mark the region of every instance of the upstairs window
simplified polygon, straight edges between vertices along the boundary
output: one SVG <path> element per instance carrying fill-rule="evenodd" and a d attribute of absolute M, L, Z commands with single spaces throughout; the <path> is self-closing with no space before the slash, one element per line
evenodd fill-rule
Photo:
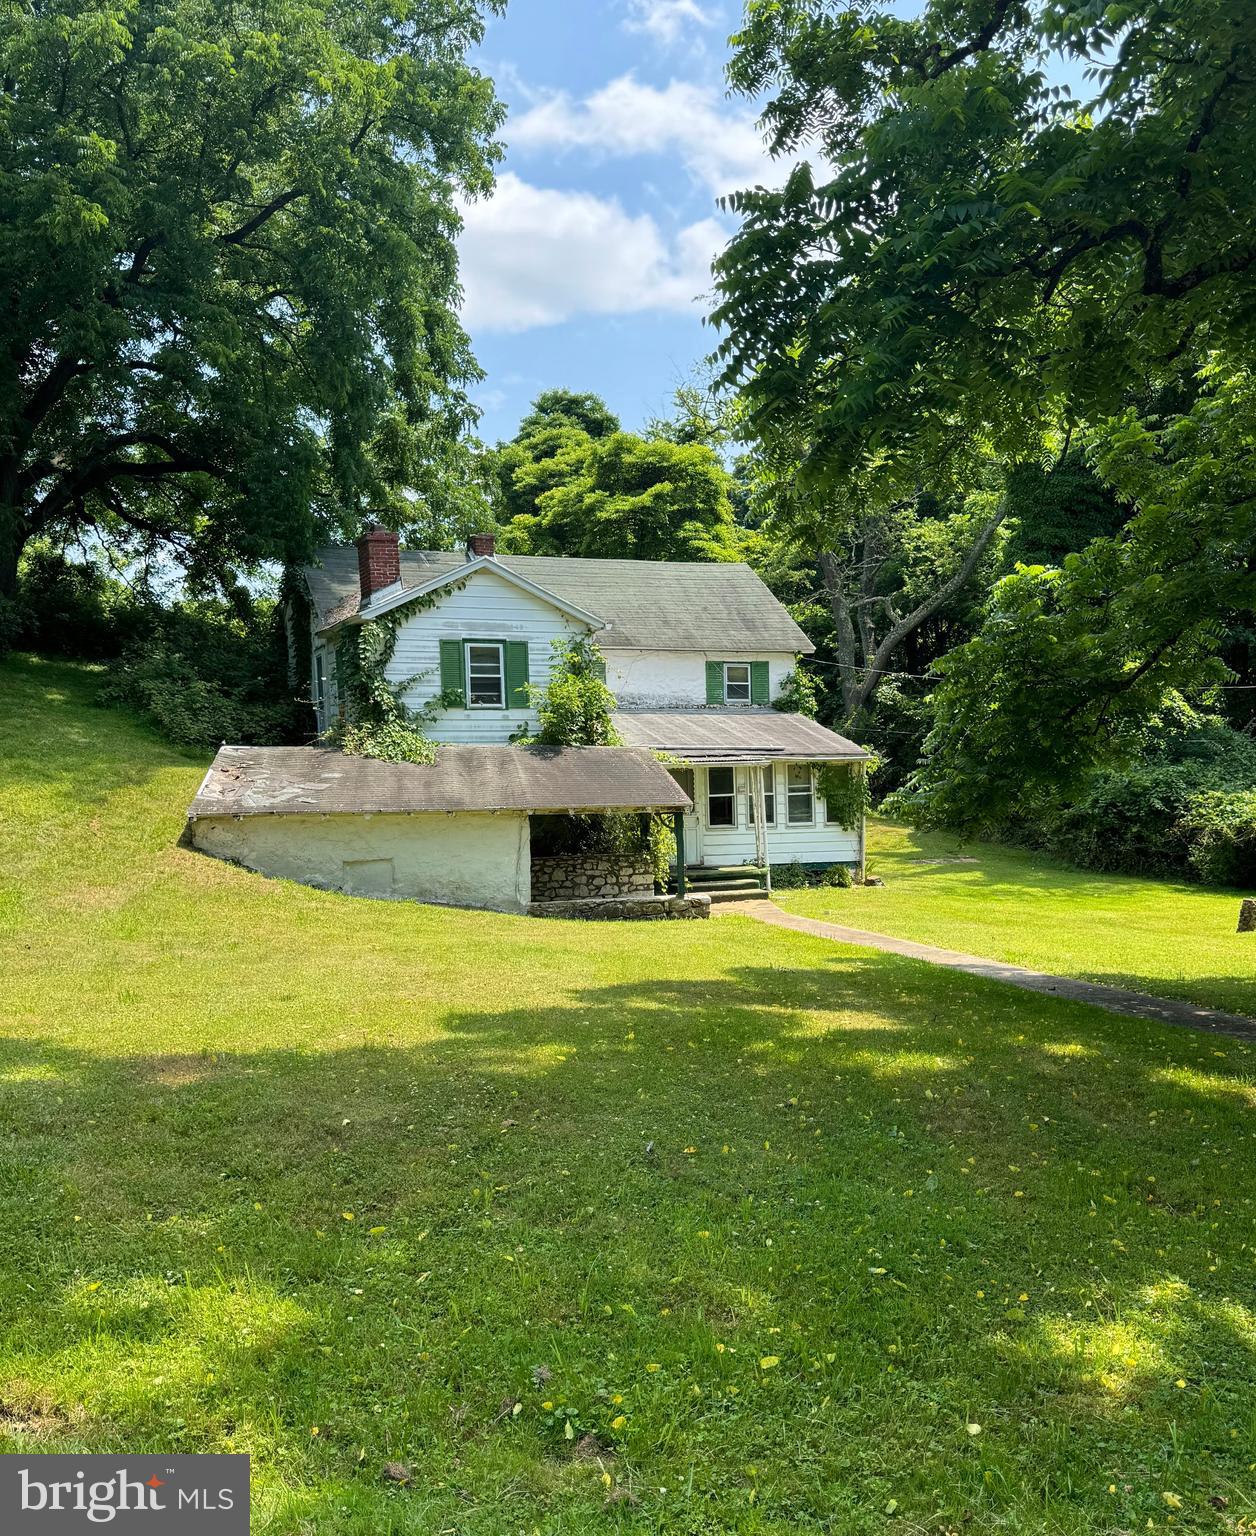
<path fill-rule="evenodd" d="M 814 795 L 811 765 L 807 764 L 789 764 L 787 768 L 787 816 L 789 825 L 811 825 L 814 820 Z"/>
<path fill-rule="evenodd" d="M 708 771 L 708 794 L 707 819 L 709 827 L 736 827 L 736 803 L 734 770 L 730 767 L 710 767 Z"/>
<path fill-rule="evenodd" d="M 749 663 L 724 663 L 724 699 L 726 703 L 751 703 L 751 668 Z"/>
<path fill-rule="evenodd" d="M 470 707 L 484 707 L 501 708 L 504 704 L 504 683 L 503 650 L 501 644 L 469 643 L 466 647 L 467 702 Z"/>
<path fill-rule="evenodd" d="M 315 654 L 315 698 L 319 727 L 323 730 L 325 723 L 326 697 L 326 682 L 324 656 L 321 651 Z"/>

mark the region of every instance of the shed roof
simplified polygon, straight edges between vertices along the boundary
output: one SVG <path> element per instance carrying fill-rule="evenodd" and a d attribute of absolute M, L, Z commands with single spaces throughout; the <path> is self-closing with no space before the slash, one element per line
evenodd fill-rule
<path fill-rule="evenodd" d="M 753 570 L 743 563 L 690 562 L 500 555 L 495 561 L 566 602 L 596 614 L 606 625 L 597 635 L 603 648 L 737 652 L 811 653 L 815 647 Z M 302 569 L 321 630 L 356 616 L 360 605 L 357 554 L 353 546 L 327 546 L 318 552 L 316 563 Z M 403 588 L 420 587 L 462 568 L 469 562 L 463 552 L 406 551 L 400 555 Z"/>
<path fill-rule="evenodd" d="M 189 809 L 189 818 L 267 814 L 359 814 L 429 812 L 571 812 L 673 810 L 689 808 L 691 802 L 666 769 L 645 749 L 491 745 L 440 745 L 433 765 L 383 762 L 324 748 L 222 746 Z"/>
<path fill-rule="evenodd" d="M 865 760 L 869 755 L 861 747 L 806 717 L 767 709 L 641 712 L 619 712 L 614 717 L 615 728 L 626 745 L 664 751 L 691 762 L 750 762 L 773 758 L 813 761 Z"/>

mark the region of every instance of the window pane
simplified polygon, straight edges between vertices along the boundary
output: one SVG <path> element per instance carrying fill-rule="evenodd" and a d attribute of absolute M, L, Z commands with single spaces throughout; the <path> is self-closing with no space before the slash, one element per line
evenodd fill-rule
<path fill-rule="evenodd" d="M 499 646 L 471 645 L 467 647 L 468 698 L 471 705 L 502 705 L 504 700 L 502 672 L 502 652 Z"/>
<path fill-rule="evenodd" d="M 748 664 L 725 664 L 725 696 L 727 702 L 750 702 L 750 668 Z"/>
<path fill-rule="evenodd" d="M 789 824 L 810 824 L 814 818 L 811 766 L 792 764 L 787 768 L 787 781 L 788 797 L 787 816 Z"/>
<path fill-rule="evenodd" d="M 708 825 L 715 827 L 731 827 L 736 825 L 736 809 L 734 775 L 733 769 L 726 767 L 713 767 L 708 770 Z"/>

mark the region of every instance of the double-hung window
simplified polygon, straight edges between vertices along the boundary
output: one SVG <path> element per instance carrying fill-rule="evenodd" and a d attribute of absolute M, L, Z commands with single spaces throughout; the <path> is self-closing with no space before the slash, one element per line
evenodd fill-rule
<path fill-rule="evenodd" d="M 765 825 L 770 826 L 776 825 L 775 796 L 775 769 L 770 765 L 762 769 L 752 768 L 747 769 L 748 781 L 748 801 L 751 825 L 755 820 L 756 792 L 756 777 L 762 771 L 763 783 L 765 818 Z"/>
<path fill-rule="evenodd" d="M 787 769 L 787 817 L 789 825 L 811 825 L 814 821 L 814 792 L 811 766 L 807 764 L 788 764 Z"/>
<path fill-rule="evenodd" d="M 708 771 L 707 822 L 710 827 L 736 827 L 736 802 L 734 768 L 729 767 L 710 767 Z"/>
<path fill-rule="evenodd" d="M 320 731 L 326 728 L 325 714 L 326 710 L 326 681 L 324 657 L 321 651 L 315 654 L 315 700 Z"/>
<path fill-rule="evenodd" d="M 729 663 L 724 665 L 724 698 L 726 703 L 751 703 L 751 668 L 749 663 Z"/>
<path fill-rule="evenodd" d="M 502 708 L 505 700 L 503 648 L 499 643 L 468 642 L 466 646 L 467 703 L 469 707 Z"/>

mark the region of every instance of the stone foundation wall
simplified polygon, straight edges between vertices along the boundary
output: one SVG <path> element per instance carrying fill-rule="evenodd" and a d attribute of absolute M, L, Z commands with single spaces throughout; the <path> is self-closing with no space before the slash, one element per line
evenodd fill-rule
<path fill-rule="evenodd" d="M 612 898 L 534 901 L 529 908 L 531 916 L 589 920 L 634 920 L 701 919 L 710 917 L 711 904 L 710 897 L 704 894 L 687 894 L 684 898 L 671 895 L 659 895 Z"/>
<path fill-rule="evenodd" d="M 533 902 L 543 902 L 652 896 L 654 892 L 653 866 L 647 858 L 622 860 L 594 855 L 569 854 L 533 858 L 531 862 L 531 894 Z"/>

